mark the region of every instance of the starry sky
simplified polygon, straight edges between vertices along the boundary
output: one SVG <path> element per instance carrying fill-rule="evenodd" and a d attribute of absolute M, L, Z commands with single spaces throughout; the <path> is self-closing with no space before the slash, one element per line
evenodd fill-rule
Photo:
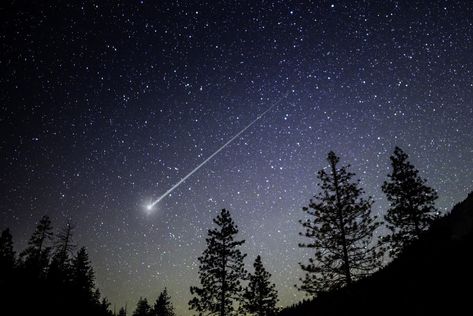
<path fill-rule="evenodd" d="M 198 257 L 202 252 L 212 220 L 223 207 L 229 209 L 240 230 L 249 269 L 259 253 L 279 290 L 281 307 L 305 298 L 294 286 L 303 274 L 297 264 L 311 253 L 298 247 L 302 208 L 316 192 L 316 172 L 327 165 L 326 153 L 333 149 L 345 164 L 350 164 L 366 191 L 375 198 L 373 212 L 382 215 L 387 205 L 380 188 L 389 170 L 389 156 L 396 145 L 401 146 L 439 194 L 438 207 L 444 213 L 473 190 L 471 166 L 473 159 L 473 2 L 464 1 L 141 1 L 11 1 L 0 6 L 0 229 L 11 228 L 17 250 L 23 249 L 41 215 L 48 214 L 58 229 L 70 218 L 76 225 L 75 242 L 88 248 L 101 292 L 118 308 L 126 304 L 131 311 L 140 295 L 153 301 L 166 285 L 179 315 L 188 315 L 189 285 L 197 285 Z M 287 97 L 158 204 L 150 215 L 143 209 L 145 204 L 159 197 L 286 93 Z"/>

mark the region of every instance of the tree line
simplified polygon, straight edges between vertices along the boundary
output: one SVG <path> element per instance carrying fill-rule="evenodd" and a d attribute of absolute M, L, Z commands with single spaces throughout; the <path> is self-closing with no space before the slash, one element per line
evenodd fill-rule
<path fill-rule="evenodd" d="M 382 266 L 382 259 L 385 253 L 394 258 L 408 245 L 421 236 L 438 216 L 434 203 L 438 196 L 435 190 L 426 185 L 426 180 L 419 176 L 419 171 L 409 162 L 408 155 L 397 146 L 390 158 L 392 170 L 381 187 L 390 205 L 384 217 L 385 225 L 389 232 L 377 240 L 373 237 L 375 232 L 383 223 L 372 212 L 373 200 L 371 196 L 366 196 L 359 180 L 354 179 L 355 174 L 349 171 L 350 166 L 339 166 L 340 158 L 333 152 L 329 152 L 327 157 L 328 167 L 317 172 L 318 191 L 303 210 L 307 217 L 301 223 L 303 230 L 300 234 L 310 240 L 298 246 L 310 249 L 313 254 L 308 263 L 299 263 L 305 274 L 297 288 L 312 297 L 344 287 L 373 273 Z M 262 316 L 276 315 L 278 311 L 276 304 L 278 300 L 275 285 L 270 282 L 270 275 L 263 266 L 260 255 L 256 259 L 254 265 L 254 274 L 248 274 L 244 267 L 245 254 L 239 249 L 245 240 L 236 240 L 238 229 L 227 210 L 223 209 L 214 220 L 215 228 L 209 230 L 206 240 L 207 246 L 199 260 L 199 271 L 200 287 L 192 286 L 190 290 L 193 297 L 188 306 L 200 315 L 217 315 L 221 316 L 240 314 Z M 247 287 L 241 286 L 246 281 Z"/>
<path fill-rule="evenodd" d="M 44 215 L 40 220 L 28 242 L 27 248 L 17 256 L 14 250 L 12 236 L 8 228 L 2 231 L 0 239 L 0 294 L 3 302 L 2 307 L 8 314 L 17 315 L 37 314 L 42 315 L 87 315 L 108 316 L 112 315 L 109 309 L 110 304 L 105 298 L 101 298 L 100 292 L 95 286 L 95 275 L 86 250 L 83 246 L 74 253 L 76 246 L 73 241 L 73 225 L 67 223 L 58 233 L 54 234 L 50 218 Z M 27 305 L 23 299 L 27 297 Z"/>
<path fill-rule="evenodd" d="M 389 232 L 375 241 L 374 233 L 383 223 L 377 216 L 372 214 L 373 198 L 366 195 L 359 180 L 354 179 L 355 174 L 349 171 L 350 165 L 339 166 L 340 158 L 333 152 L 329 152 L 327 158 L 328 166 L 317 173 L 318 191 L 303 210 L 306 217 L 300 221 L 303 230 L 300 234 L 309 241 L 298 246 L 310 249 L 312 255 L 307 263 L 300 263 L 300 267 L 306 274 L 295 287 L 312 297 L 344 287 L 373 273 L 382 266 L 382 258 L 386 254 L 394 258 L 408 245 L 421 236 L 438 216 L 434 203 L 437 198 L 437 192 L 428 186 L 415 167 L 409 162 L 408 155 L 397 146 L 391 158 L 391 172 L 381 187 L 390 205 L 384 217 L 384 224 Z M 0 240 L 0 294 L 7 304 L 5 308 L 20 311 L 15 314 L 40 313 L 45 310 L 48 315 L 115 315 L 110 310 L 110 304 L 95 287 L 95 277 L 86 249 L 82 247 L 74 253 L 76 246 L 73 242 L 73 226 L 69 222 L 58 234 L 53 234 L 50 218 L 45 215 L 39 222 L 24 251 L 16 257 L 11 234 L 7 228 L 2 232 Z M 198 274 L 200 285 L 190 287 L 192 297 L 188 307 L 199 315 L 214 315 L 225 316 L 238 314 L 262 316 L 277 315 L 278 296 L 275 285 L 270 279 L 271 275 L 264 266 L 261 256 L 255 257 L 252 274 L 246 270 L 244 262 L 246 255 L 240 250 L 245 241 L 237 239 L 238 229 L 228 210 L 222 209 L 219 215 L 213 219 L 215 227 L 208 230 L 206 241 L 207 246 L 200 257 Z M 169 294 L 165 288 L 151 307 L 146 298 L 140 298 L 132 316 L 174 316 L 174 311 Z M 26 306 L 21 304 L 20 296 L 27 296 L 32 303 Z M 127 315 L 126 308 L 121 308 L 117 315 L 123 316 Z"/>
<path fill-rule="evenodd" d="M 2 301 L 2 311 L 9 315 L 35 315 L 110 316 L 127 316 L 126 308 L 122 307 L 117 314 L 111 311 L 110 304 L 106 298 L 102 298 L 99 290 L 95 284 L 95 274 L 85 247 L 81 247 L 75 252 L 76 246 L 73 240 L 73 233 L 74 227 L 69 221 L 58 233 L 54 233 L 51 221 L 48 216 L 43 216 L 38 223 L 25 249 L 17 256 L 13 246 L 13 238 L 8 228 L 2 231 L 0 238 L 0 297 Z M 160 294 L 153 307 L 149 306 L 146 299 L 140 298 L 132 316 L 174 316 L 174 310 L 166 288 Z M 23 297 L 27 297 L 26 304 Z"/>
<path fill-rule="evenodd" d="M 156 300 L 153 307 L 149 304 L 147 299 L 140 297 L 137 304 L 136 308 L 132 315 L 135 316 L 175 316 L 174 309 L 172 304 L 171 299 L 167 292 L 166 287 L 160 294 Z M 126 316 L 126 310 L 122 307 L 119 312 L 118 316 Z"/>

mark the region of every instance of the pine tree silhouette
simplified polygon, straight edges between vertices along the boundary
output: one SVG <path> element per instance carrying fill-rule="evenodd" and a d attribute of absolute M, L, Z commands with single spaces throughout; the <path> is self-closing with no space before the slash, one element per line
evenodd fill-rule
<path fill-rule="evenodd" d="M 8 228 L 3 230 L 0 237 L 0 280 L 2 280 L 11 273 L 15 265 L 16 261 L 15 256 L 15 252 L 13 247 L 13 243 L 12 236 Z"/>
<path fill-rule="evenodd" d="M 13 239 L 9 229 L 7 228 L 2 231 L 0 238 L 0 294 L 1 310 L 0 314 L 11 315 L 17 315 L 26 309 L 21 304 L 29 292 L 21 287 L 27 282 L 24 282 L 25 278 L 21 277 L 25 273 L 19 273 L 18 265 L 19 261 L 16 258 L 13 243 Z"/>
<path fill-rule="evenodd" d="M 195 297 L 189 302 L 190 308 L 195 310 L 201 314 L 205 313 L 209 315 L 218 315 L 222 316 L 234 314 L 234 303 L 240 301 L 242 292 L 241 280 L 246 279 L 246 274 L 243 261 L 246 255 L 241 253 L 239 248 L 244 242 L 244 240 L 238 241 L 233 240 L 238 230 L 231 217 L 229 211 L 222 209 L 221 213 L 213 220 L 217 228 L 208 230 L 207 247 L 204 251 L 202 256 L 198 258 L 200 263 L 199 270 L 199 274 L 200 282 L 202 287 L 191 287 L 190 290 Z"/>
<path fill-rule="evenodd" d="M 352 181 L 354 174 L 348 171 L 349 166 L 336 167 L 340 159 L 331 151 L 327 158 L 329 165 L 328 171 L 320 170 L 317 177 L 320 181 L 318 185 L 321 191 L 310 200 L 309 206 L 302 209 L 313 218 L 300 221 L 306 231 L 300 234 L 311 239 L 310 243 L 298 245 L 302 247 L 306 247 L 315 250 L 314 257 L 309 259 L 309 264 L 300 264 L 306 274 L 299 289 L 305 291 L 311 295 L 349 285 L 354 281 L 369 274 L 379 267 L 381 253 L 372 245 L 372 237 L 376 228 L 380 225 L 375 216 L 371 216 L 372 197 L 363 198 L 364 191 L 359 186 L 359 181 Z"/>
<path fill-rule="evenodd" d="M 133 314 L 133 316 L 151 316 L 151 308 L 146 298 L 141 298 L 140 296 L 140 298 L 138 301 L 137 306 Z"/>
<path fill-rule="evenodd" d="M 46 269 L 49 263 L 51 247 L 49 244 L 53 236 L 51 221 L 48 216 L 43 216 L 39 222 L 35 230 L 28 243 L 28 246 L 20 255 L 27 273 L 35 277 L 43 277 L 46 272 Z"/>
<path fill-rule="evenodd" d="M 3 230 L 0 237 L 0 301 L 7 303 L 2 305 L 2 309 L 4 312 L 9 311 L 5 307 L 12 303 L 12 299 L 15 295 L 15 286 L 18 282 L 16 275 L 16 263 L 15 252 L 13 247 L 13 243 L 12 236 L 8 228 Z"/>
<path fill-rule="evenodd" d="M 68 221 L 65 226 L 56 236 L 56 240 L 54 246 L 55 250 L 53 260 L 57 261 L 60 266 L 66 263 L 70 255 L 76 246 L 73 242 L 73 232 L 74 226 Z"/>
<path fill-rule="evenodd" d="M 71 259 L 70 255 L 73 250 L 75 246 L 72 239 L 73 235 L 72 233 L 73 227 L 70 222 L 67 222 L 64 228 L 56 235 L 56 239 L 54 243 L 54 252 L 48 272 L 48 277 L 51 282 L 57 287 L 59 291 L 62 291 L 65 284 L 70 281 L 71 267 Z"/>
<path fill-rule="evenodd" d="M 96 315 L 113 316 L 115 316 L 114 315 L 110 309 L 110 305 L 111 305 L 106 298 L 103 298 L 100 303 L 101 304 L 97 304 L 95 309 L 96 313 Z"/>
<path fill-rule="evenodd" d="M 155 316 L 175 316 L 174 309 L 167 291 L 166 287 L 160 294 L 155 303 L 154 306 L 152 315 Z"/>
<path fill-rule="evenodd" d="M 395 256 L 402 250 L 404 246 L 419 238 L 420 234 L 427 229 L 438 215 L 434 203 L 438 196 L 435 190 L 425 185 L 426 181 L 418 175 L 418 171 L 408 160 L 408 156 L 401 148 L 395 147 L 394 154 L 390 157 L 393 171 L 388 175 L 389 180 L 384 182 L 382 189 L 386 196 L 391 206 L 388 210 L 385 219 L 387 223 L 387 228 L 392 232 L 381 239 L 386 243 L 390 246 L 390 255 Z"/>
<path fill-rule="evenodd" d="M 248 314 L 258 316 L 268 316 L 277 314 L 276 304 L 278 300 L 275 285 L 270 282 L 271 274 L 265 270 L 260 256 L 258 255 L 254 263 L 254 274 L 249 274 L 249 283 L 243 294 L 243 299 L 242 310 Z"/>
<path fill-rule="evenodd" d="M 98 303 L 97 297 L 97 293 L 95 291 L 95 279 L 94 272 L 89 259 L 88 254 L 85 247 L 81 247 L 77 253 L 77 254 L 72 260 L 71 276 L 72 280 L 72 286 L 76 296 L 79 301 L 83 302 L 87 302 L 87 306 L 91 306 Z"/>

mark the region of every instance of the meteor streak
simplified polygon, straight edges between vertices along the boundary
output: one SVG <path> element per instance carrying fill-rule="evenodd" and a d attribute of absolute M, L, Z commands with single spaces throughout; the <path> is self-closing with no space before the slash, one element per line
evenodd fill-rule
<path fill-rule="evenodd" d="M 270 111 L 277 105 L 285 98 L 286 98 L 289 93 L 289 91 L 262 113 L 255 119 L 236 134 L 206 159 L 195 168 L 188 174 L 180 180 L 162 195 L 157 199 L 153 202 L 147 205 L 146 206 L 147 211 L 151 211 L 156 204 L 158 203 L 168 195 L 197 171 L 227 146 L 231 143 L 236 139 L 249 128 L 259 120 L 267 113 Z"/>

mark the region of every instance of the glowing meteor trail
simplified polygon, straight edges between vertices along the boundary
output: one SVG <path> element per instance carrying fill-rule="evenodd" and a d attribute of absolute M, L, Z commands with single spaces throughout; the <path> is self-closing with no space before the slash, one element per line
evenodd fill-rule
<path fill-rule="evenodd" d="M 197 171 L 227 146 L 231 143 L 249 128 L 259 120 L 267 113 L 270 111 L 284 99 L 290 93 L 288 92 L 284 95 L 256 118 L 231 138 L 211 155 L 201 163 L 188 174 L 179 181 L 162 195 L 158 199 L 151 203 L 146 206 L 147 211 L 151 211 L 155 205 L 168 195 Z"/>

